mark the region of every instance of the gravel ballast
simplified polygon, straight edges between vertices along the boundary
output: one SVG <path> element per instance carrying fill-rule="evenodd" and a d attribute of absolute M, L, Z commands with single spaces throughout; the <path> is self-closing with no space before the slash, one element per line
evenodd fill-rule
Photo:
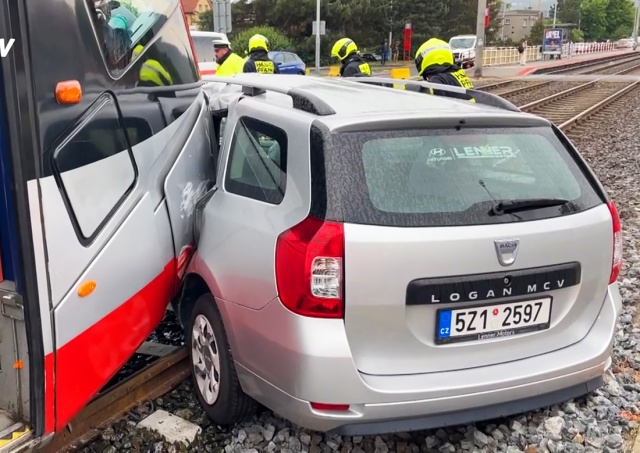
<path fill-rule="evenodd" d="M 165 445 L 157 435 L 136 429 L 136 425 L 144 415 L 134 414 L 103 432 L 100 438 L 78 451 L 87 452 L 165 451 L 240 452 L 293 452 L 304 451 L 320 453 L 449 452 L 527 452 L 626 452 L 640 419 L 640 327 L 636 307 L 640 294 L 639 269 L 640 225 L 639 218 L 640 171 L 639 132 L 636 125 L 640 123 L 640 93 L 628 97 L 628 109 L 622 115 L 624 121 L 609 121 L 593 125 L 586 134 L 574 142 L 586 158 L 616 203 L 623 223 L 624 235 L 624 266 L 619 280 L 625 307 L 618 321 L 613 368 L 605 377 L 605 385 L 588 396 L 518 416 L 452 428 L 377 436 L 331 436 L 300 429 L 263 408 L 254 419 L 229 429 L 212 426 L 199 406 L 190 380 L 185 381 L 174 391 L 155 401 L 155 406 L 200 425 L 204 432 L 190 445 Z M 182 343 L 175 335 L 175 324 L 169 319 L 165 322 L 175 344 Z"/>

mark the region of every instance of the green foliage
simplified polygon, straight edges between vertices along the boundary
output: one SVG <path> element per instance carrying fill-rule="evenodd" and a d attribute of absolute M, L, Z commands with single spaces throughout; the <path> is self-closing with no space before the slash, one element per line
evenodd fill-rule
<path fill-rule="evenodd" d="M 248 54 L 248 42 L 251 37 L 256 34 L 260 34 L 266 37 L 269 41 L 269 50 L 293 50 L 293 46 L 291 40 L 284 34 L 272 27 L 262 26 L 247 29 L 237 34 L 231 41 L 232 49 L 241 56 Z"/>
<path fill-rule="evenodd" d="M 580 7 L 583 0 L 557 0 L 558 9 L 557 18 L 558 22 L 565 24 L 572 24 L 576 26 L 580 23 L 581 17 L 581 11 Z"/>
<path fill-rule="evenodd" d="M 634 6 L 631 0 L 610 0 L 606 10 L 607 26 L 607 38 L 614 40 L 631 36 L 633 29 L 633 21 L 635 14 Z"/>
<path fill-rule="evenodd" d="M 207 11 L 199 12 L 196 20 L 198 29 L 204 31 L 213 31 L 213 13 L 211 9 Z"/>
<path fill-rule="evenodd" d="M 529 36 L 528 37 L 528 45 L 541 45 L 543 40 L 545 26 L 545 22 L 541 19 L 538 19 L 531 27 Z"/>
<path fill-rule="evenodd" d="M 584 33 L 579 29 L 571 29 L 569 32 L 569 40 L 575 43 L 576 42 L 583 42 L 584 40 Z"/>
<path fill-rule="evenodd" d="M 632 0 L 585 0 L 582 2 L 581 15 L 581 28 L 587 40 L 603 40 L 607 39 L 616 40 L 630 35 L 632 31 L 634 15 L 634 7 Z"/>
<path fill-rule="evenodd" d="M 419 45 L 430 38 L 437 37 L 446 40 L 457 34 L 476 34 L 477 0 L 322 0 L 321 5 L 321 20 L 326 21 L 326 35 L 321 36 L 321 61 L 324 66 L 331 62 L 329 53 L 332 45 L 336 40 L 346 36 L 352 38 L 363 52 L 378 53 L 381 45 L 391 31 L 393 41 L 399 41 L 401 56 L 405 22 L 412 22 L 413 28 L 411 58 Z M 228 37 L 233 41 L 237 41 L 243 53 L 247 41 L 256 26 L 265 26 L 277 31 L 279 37 L 271 41 L 276 45 L 293 49 L 308 63 L 315 63 L 315 37 L 312 33 L 312 24 L 316 16 L 316 0 L 239 0 L 232 3 L 233 32 Z M 564 24 L 572 24 L 580 30 L 573 32 L 572 39 L 576 42 L 581 40 L 612 39 L 630 35 L 633 18 L 633 0 L 558 0 L 557 22 Z M 489 45 L 508 45 L 508 41 L 498 43 L 500 24 L 499 16 L 504 3 L 510 0 L 489 0 L 490 14 L 490 25 L 485 31 L 485 42 Z M 544 27 L 551 25 L 551 20 L 538 22 L 532 27 L 529 43 L 541 44 Z M 212 12 L 199 13 L 198 23 L 200 30 L 212 30 Z M 504 9 L 511 9 L 510 3 L 506 3 Z M 280 37 L 286 37 L 290 41 L 280 41 Z"/>

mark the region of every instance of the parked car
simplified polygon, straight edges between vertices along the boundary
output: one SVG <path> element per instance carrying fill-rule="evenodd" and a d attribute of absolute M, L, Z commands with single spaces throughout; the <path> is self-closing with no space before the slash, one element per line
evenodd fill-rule
<path fill-rule="evenodd" d="M 281 74 L 297 74 L 306 75 L 306 65 L 300 57 L 296 53 L 287 51 L 270 51 L 269 56 L 278 66 Z"/>
<path fill-rule="evenodd" d="M 433 428 L 500 417 L 542 407 L 583 395 L 602 385 L 604 372 L 611 366 L 611 346 L 622 305 L 617 280 L 621 265 L 622 235 L 618 212 L 584 159 L 556 126 L 488 93 L 444 86 L 437 88 L 475 98 L 476 103 L 412 91 L 433 85 L 406 80 L 406 91 L 380 87 L 377 79 L 288 78 L 275 75 L 242 74 L 205 84 L 216 132 L 226 117 L 218 160 L 216 186 L 200 199 L 193 215 L 197 249 L 188 267 L 183 296 L 173 307 L 185 329 L 197 396 L 208 416 L 217 424 L 230 424 L 247 418 L 259 402 L 302 427 L 350 435 Z"/>
<path fill-rule="evenodd" d="M 376 54 L 370 53 L 362 53 L 361 55 L 364 60 L 368 62 L 373 62 L 373 63 L 381 61 L 381 56 Z"/>

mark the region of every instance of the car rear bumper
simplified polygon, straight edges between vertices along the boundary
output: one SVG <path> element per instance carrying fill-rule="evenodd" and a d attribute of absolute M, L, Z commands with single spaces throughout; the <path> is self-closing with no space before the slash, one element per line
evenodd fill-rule
<path fill-rule="evenodd" d="M 275 300 L 261 311 L 249 311 L 234 304 L 223 303 L 223 316 L 227 325 L 241 383 L 247 393 L 280 415 L 301 426 L 315 430 L 354 435 L 426 429 L 468 423 L 505 416 L 543 407 L 588 393 L 601 385 L 604 372 L 610 366 L 616 319 L 621 309 L 621 301 L 617 286 L 612 284 L 596 321 L 587 336 L 572 346 L 542 355 L 508 363 L 472 369 L 416 375 L 376 376 L 362 374 L 355 368 L 342 320 L 315 320 L 294 315 Z M 311 402 L 351 405 L 346 412 L 317 411 L 311 408 Z"/>

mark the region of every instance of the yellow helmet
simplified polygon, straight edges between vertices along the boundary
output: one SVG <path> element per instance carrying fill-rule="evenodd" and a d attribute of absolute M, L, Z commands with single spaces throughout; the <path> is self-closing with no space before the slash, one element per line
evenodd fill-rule
<path fill-rule="evenodd" d="M 341 62 L 351 54 L 358 51 L 358 48 L 354 41 L 348 38 L 342 38 L 335 43 L 332 49 L 331 54 L 333 57 L 337 57 Z"/>
<path fill-rule="evenodd" d="M 429 67 L 435 65 L 454 65 L 454 57 L 451 49 L 448 43 L 442 40 L 435 38 L 431 38 L 420 46 L 417 51 L 415 57 L 415 64 L 420 76 Z"/>
<path fill-rule="evenodd" d="M 258 49 L 262 49 L 268 52 L 268 48 L 269 42 L 268 40 L 264 35 L 256 34 L 249 39 L 248 50 L 250 52 Z"/>

